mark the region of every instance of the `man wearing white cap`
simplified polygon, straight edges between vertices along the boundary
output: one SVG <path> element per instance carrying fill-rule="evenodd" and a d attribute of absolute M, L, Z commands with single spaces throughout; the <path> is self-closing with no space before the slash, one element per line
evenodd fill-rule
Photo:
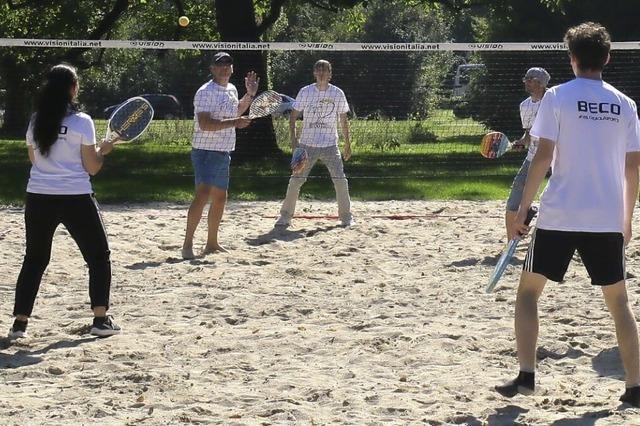
<path fill-rule="evenodd" d="M 520 204 L 529 166 L 536 152 L 539 140 L 528 133 L 534 122 L 541 100 L 545 93 L 550 79 L 550 75 L 544 68 L 538 67 L 534 67 L 527 70 L 523 79 L 525 91 L 531 95 L 520 104 L 520 113 L 522 126 L 524 130 L 523 136 L 518 140 L 514 142 L 514 146 L 524 149 L 528 148 L 527 155 L 519 171 L 513 181 L 510 194 L 508 198 L 506 206 L 505 221 L 508 240 L 510 240 L 515 236 L 510 234 L 509 229 L 515 218 Z"/>

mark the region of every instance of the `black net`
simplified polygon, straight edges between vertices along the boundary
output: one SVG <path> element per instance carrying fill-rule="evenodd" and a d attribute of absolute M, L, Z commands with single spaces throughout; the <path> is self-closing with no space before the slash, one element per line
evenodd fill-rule
<path fill-rule="evenodd" d="M 313 64 L 323 58 L 332 64 L 331 83 L 343 90 L 347 98 L 353 158 L 347 171 L 350 179 L 394 179 L 451 176 L 505 177 L 514 174 L 525 153 L 509 153 L 497 160 L 487 160 L 479 154 L 480 138 L 489 131 L 501 131 L 513 140 L 523 134 L 519 113 L 519 103 L 527 97 L 522 81 L 527 68 L 544 67 L 551 75 L 551 85 L 563 83 L 573 77 L 566 51 L 560 50 L 505 51 L 497 44 L 497 50 L 455 50 L 399 51 L 376 49 L 374 45 L 359 45 L 358 51 L 315 50 L 309 46 L 295 50 L 271 49 L 227 50 L 234 58 L 234 74 L 231 80 L 244 95 L 244 73 L 254 69 L 260 76 L 260 91 L 271 89 L 282 95 L 283 104 L 274 115 L 256 120 L 248 129 L 238 130 L 234 163 L 287 164 L 290 156 L 289 114 L 299 90 L 314 81 Z M 188 153 L 193 131 L 193 100 L 196 90 L 210 78 L 209 61 L 215 50 L 181 49 L 100 48 L 72 49 L 61 47 L 26 47 L 0 46 L 0 60 L 11 63 L 14 71 L 0 75 L 0 108 L 4 138 L 24 136 L 34 92 L 45 70 L 58 62 L 67 61 L 79 67 L 81 84 L 79 100 L 83 109 L 96 120 L 98 133 L 104 135 L 107 118 L 124 99 L 141 95 L 151 102 L 155 111 L 154 122 L 139 142 Z M 640 50 L 612 50 L 612 59 L 604 74 L 606 80 L 637 101 L 640 97 Z M 247 178 L 284 176 L 269 166 L 258 167 L 242 176 Z M 187 157 L 185 170 L 169 170 L 165 173 L 189 174 Z"/>

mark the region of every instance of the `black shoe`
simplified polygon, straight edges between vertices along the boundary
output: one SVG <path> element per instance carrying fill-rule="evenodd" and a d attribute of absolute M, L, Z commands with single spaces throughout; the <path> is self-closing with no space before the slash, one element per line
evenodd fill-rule
<path fill-rule="evenodd" d="M 635 407 L 640 407 L 640 386 L 634 386 L 636 387 L 626 388 L 625 392 L 619 399 L 621 402 L 629 404 Z"/>
<path fill-rule="evenodd" d="M 89 334 L 102 337 L 110 336 L 121 333 L 121 328 L 114 322 L 111 316 L 107 316 L 103 317 L 94 317 L 93 325 Z"/>
<path fill-rule="evenodd" d="M 26 329 L 27 327 L 27 321 L 21 321 L 15 318 L 13 325 L 10 330 L 8 334 L 8 338 L 12 340 L 20 338 L 24 338 L 27 337 Z"/>
<path fill-rule="evenodd" d="M 510 398 L 518 394 L 529 395 L 534 394 L 535 386 L 534 373 L 521 371 L 518 376 L 518 377 L 502 385 L 495 386 L 495 390 L 503 396 Z"/>

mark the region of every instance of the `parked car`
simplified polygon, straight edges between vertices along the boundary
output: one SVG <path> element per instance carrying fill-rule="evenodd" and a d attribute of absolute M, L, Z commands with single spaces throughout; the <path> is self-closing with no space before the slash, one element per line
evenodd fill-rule
<path fill-rule="evenodd" d="M 167 94 L 142 94 L 144 95 L 139 95 L 149 101 L 154 110 L 154 119 L 167 119 L 184 118 L 184 113 L 181 104 L 175 96 Z M 107 106 L 104 110 L 105 117 L 109 118 L 113 113 L 121 104 Z"/>

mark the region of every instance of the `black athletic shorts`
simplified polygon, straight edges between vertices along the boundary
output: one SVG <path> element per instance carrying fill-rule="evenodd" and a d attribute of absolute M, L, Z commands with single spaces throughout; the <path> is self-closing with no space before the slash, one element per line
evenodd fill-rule
<path fill-rule="evenodd" d="M 577 250 L 590 277 L 593 285 L 605 286 L 617 283 L 625 278 L 624 239 L 622 233 L 573 232 L 537 229 L 534 233 L 526 256 L 523 268 L 526 271 L 541 274 L 553 281 L 558 282 L 562 281 L 575 251 Z"/>

